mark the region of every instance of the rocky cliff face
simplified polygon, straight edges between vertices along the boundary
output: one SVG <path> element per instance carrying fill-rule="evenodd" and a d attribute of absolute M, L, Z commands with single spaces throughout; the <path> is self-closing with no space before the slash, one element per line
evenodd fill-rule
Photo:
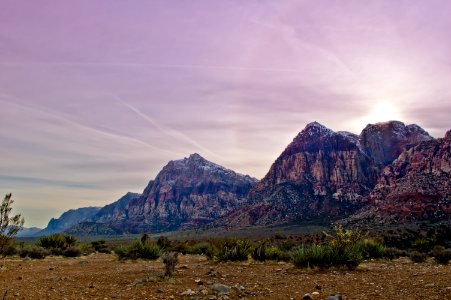
<path fill-rule="evenodd" d="M 369 196 L 369 205 L 347 219 L 345 223 L 375 224 L 408 223 L 427 220 L 432 222 L 451 219 L 451 135 L 449 130 L 445 138 L 425 141 L 407 150 L 403 151 L 393 163 L 385 168 L 378 179 L 378 183 Z"/>
<path fill-rule="evenodd" d="M 367 126 L 359 136 L 346 132 L 335 132 L 316 122 L 308 124 L 294 139 L 274 163 L 266 176 L 250 191 L 248 202 L 238 210 L 225 217 L 224 224 L 269 224 L 296 221 L 314 221 L 322 220 L 326 221 L 348 215 L 360 207 L 365 201 L 376 184 L 379 173 L 384 166 L 392 162 L 403 150 L 408 149 L 419 142 L 433 139 L 417 125 L 411 125 L 405 126 L 402 122 L 392 121 Z"/>
<path fill-rule="evenodd" d="M 208 161 L 198 154 L 193 154 L 187 158 L 170 162 L 160 171 L 155 180 L 151 181 L 141 196 L 131 195 L 103 209 L 91 220 L 99 224 L 108 224 L 116 230 L 133 233 L 167 231 L 182 228 L 198 227 L 213 221 L 234 209 L 237 205 L 241 203 L 257 180 L 248 176 L 242 175 Z"/>
<path fill-rule="evenodd" d="M 57 219 L 53 218 L 50 220 L 46 228 L 39 232 L 35 234 L 40 236 L 45 235 L 62 232 L 79 223 L 87 220 L 93 217 L 100 209 L 100 207 L 84 207 L 86 208 L 72 209 L 65 212 Z"/>

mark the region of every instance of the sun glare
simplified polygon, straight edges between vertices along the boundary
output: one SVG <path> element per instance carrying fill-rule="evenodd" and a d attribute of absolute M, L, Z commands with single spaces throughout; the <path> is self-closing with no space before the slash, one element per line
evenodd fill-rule
<path fill-rule="evenodd" d="M 377 102 L 372 108 L 368 114 L 363 116 L 352 122 L 353 128 L 358 132 L 364 128 L 368 124 L 372 124 L 380 122 L 384 122 L 394 120 L 401 120 L 402 122 L 402 117 L 395 106 L 391 103 L 387 102 Z"/>

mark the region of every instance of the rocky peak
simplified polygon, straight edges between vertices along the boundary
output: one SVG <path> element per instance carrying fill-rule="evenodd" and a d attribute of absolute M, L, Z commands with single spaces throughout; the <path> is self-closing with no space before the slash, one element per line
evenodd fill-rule
<path fill-rule="evenodd" d="M 417 125 L 413 124 L 407 126 L 403 123 L 399 121 L 391 121 L 373 124 L 368 124 L 363 130 L 360 135 L 360 143 L 367 154 L 372 157 L 377 165 L 381 168 L 391 163 L 403 151 L 422 141 L 427 141 L 433 139 L 426 131 Z"/>
<path fill-rule="evenodd" d="M 325 126 L 315 121 L 314 122 L 308 123 L 304 129 L 295 137 L 294 141 L 296 140 L 310 138 L 315 138 L 323 136 L 328 136 L 334 133 L 333 132 L 333 131 Z"/>

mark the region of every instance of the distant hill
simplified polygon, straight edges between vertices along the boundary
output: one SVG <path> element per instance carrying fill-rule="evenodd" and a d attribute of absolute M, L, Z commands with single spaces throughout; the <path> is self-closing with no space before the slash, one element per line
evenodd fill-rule
<path fill-rule="evenodd" d="M 49 235 L 50 234 L 63 232 L 73 226 L 81 222 L 88 220 L 94 216 L 101 208 L 99 207 L 86 207 L 84 208 L 72 209 L 65 212 L 58 218 L 52 218 L 49 222 L 46 228 L 36 233 L 37 236 Z"/>
<path fill-rule="evenodd" d="M 18 232 L 17 237 L 33 237 L 37 235 L 42 229 L 37 227 L 32 227 L 28 228 L 24 227 L 21 231 Z"/>

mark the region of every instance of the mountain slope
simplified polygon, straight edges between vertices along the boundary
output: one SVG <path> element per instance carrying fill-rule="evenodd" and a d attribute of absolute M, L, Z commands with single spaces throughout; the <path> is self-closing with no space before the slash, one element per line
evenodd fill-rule
<path fill-rule="evenodd" d="M 108 226 L 118 232 L 132 233 L 168 231 L 183 228 L 195 228 L 211 222 L 231 211 L 241 203 L 257 180 L 248 176 L 242 175 L 206 160 L 198 154 L 192 154 L 187 158 L 171 161 L 160 171 L 155 180 L 151 181 L 141 196 L 129 195 L 115 203 L 105 207 L 89 220 L 103 227 Z M 97 232 L 92 223 L 79 226 L 81 234 L 84 228 L 91 232 Z"/>
<path fill-rule="evenodd" d="M 348 215 L 361 207 L 377 182 L 378 174 L 385 165 L 392 162 L 398 154 L 420 141 L 432 140 L 433 138 L 417 125 L 406 125 L 397 121 L 367 125 L 360 136 L 346 132 L 335 132 L 316 122 L 308 124 L 293 140 L 272 165 L 266 176 L 251 190 L 247 203 L 221 220 L 220 224 L 245 225 L 312 221 L 319 222 L 341 218 Z"/>
<path fill-rule="evenodd" d="M 40 236 L 45 235 L 62 232 L 79 223 L 88 220 L 96 214 L 100 209 L 100 207 L 84 207 L 86 208 L 72 209 L 65 212 L 57 219 L 53 218 L 48 223 L 47 227 L 36 234 Z"/>
<path fill-rule="evenodd" d="M 449 130 L 445 137 L 441 139 L 425 141 L 401 153 L 397 159 L 390 165 L 386 167 L 380 176 L 377 185 L 368 198 L 370 204 L 346 220 L 346 224 L 380 224 L 409 223 L 426 220 L 432 222 L 450 220 L 451 216 L 451 133 Z"/>

